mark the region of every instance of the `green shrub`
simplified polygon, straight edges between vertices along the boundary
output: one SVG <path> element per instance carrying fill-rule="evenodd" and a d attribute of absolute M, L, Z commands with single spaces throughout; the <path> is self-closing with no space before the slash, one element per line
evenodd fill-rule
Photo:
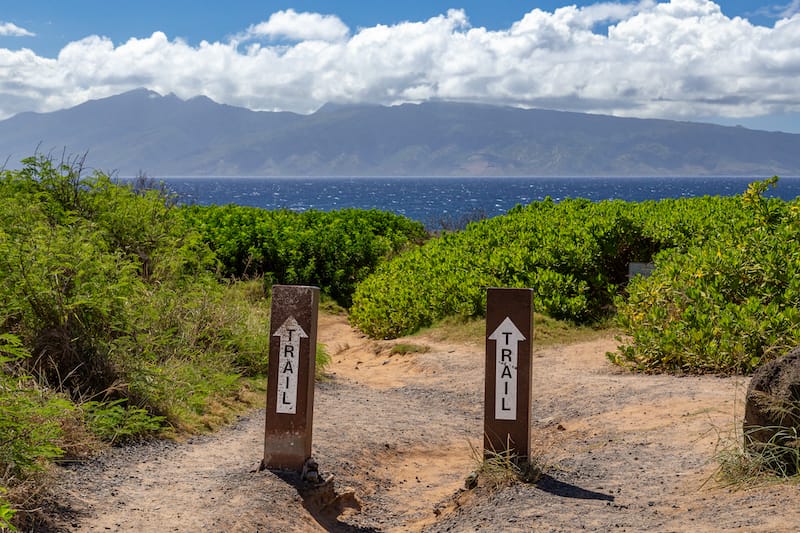
<path fill-rule="evenodd" d="M 607 315 L 618 286 L 626 280 L 628 261 L 648 260 L 655 246 L 642 232 L 637 223 L 640 216 L 632 204 L 621 202 L 592 202 L 585 200 L 570 200 L 559 203 L 548 200 L 516 208 L 506 215 L 470 224 L 463 232 L 445 234 L 390 260 L 358 286 L 353 298 L 351 318 L 360 329 L 373 337 L 390 338 L 408 334 L 448 316 L 476 317 L 485 314 L 485 288 L 490 287 L 533 287 L 536 310 L 552 317 L 582 323 L 592 322 Z"/>
<path fill-rule="evenodd" d="M 55 389 L 76 391 L 102 389 L 115 379 L 114 371 L 103 351 L 103 341 L 123 333 L 125 328 L 124 306 L 139 284 L 130 262 L 110 252 L 98 234 L 85 224 L 75 223 L 71 227 L 56 226 L 40 221 L 28 225 L 11 238 L 0 241 L 0 270 L 4 278 L 0 282 L 0 295 L 6 302 L 5 320 L 25 341 L 34 355 L 30 360 L 29 369 Z"/>
<path fill-rule="evenodd" d="M 9 364 L 29 356 L 19 339 L 9 334 L 0 334 L 0 487 L 10 486 L 29 477 L 42 470 L 47 461 L 61 456 L 63 452 L 57 444 L 62 436 L 61 422 L 70 416 L 73 408 L 71 403 L 41 389 L 30 379 L 24 376 L 9 375 L 6 370 Z M 4 519 L 10 519 L 12 514 L 10 507 L 6 506 Z"/>
<path fill-rule="evenodd" d="M 800 225 L 796 214 L 799 206 L 797 200 L 789 203 L 765 199 L 761 195 L 774 180 L 753 183 L 742 197 L 735 199 L 742 215 L 732 218 L 726 230 L 719 231 L 713 239 L 702 239 L 682 253 L 679 249 L 666 251 L 656 257 L 656 269 L 651 277 L 635 279 L 627 288 L 627 297 L 618 299 L 619 322 L 630 340 L 609 356 L 616 363 L 647 371 L 747 373 L 795 346 L 800 339 Z M 698 212 L 696 217 L 704 217 L 706 213 Z"/>
<path fill-rule="evenodd" d="M 271 211 L 250 207 L 227 205 L 202 207 L 194 206 L 184 208 L 183 214 L 197 228 L 220 259 L 224 275 L 239 278 L 263 276 L 267 286 L 275 283 L 288 284 L 315 285 L 340 305 L 348 307 L 356 284 L 374 270 L 381 260 L 426 237 L 423 226 L 404 217 L 375 210 L 344 209 L 332 212 L 309 211 L 301 213 L 284 210 Z"/>
<path fill-rule="evenodd" d="M 251 383 L 242 377 L 266 373 L 269 336 L 269 307 L 261 280 L 235 284 L 218 276 L 222 265 L 201 234 L 163 190 L 118 185 L 102 172 L 84 175 L 82 159 L 56 163 L 45 156 L 24 159 L 22 171 L 0 171 L 0 485 L 12 491 L 55 458 L 90 448 L 97 442 L 89 432 L 114 444 L 176 428 L 194 432 L 213 428 L 230 419 L 250 396 L 245 394 Z M 15 510 L 4 499 L 0 503 L 0 528 L 8 528 Z M 322 373 L 326 359 L 323 349 L 317 362 Z M 384 254 L 384 250 L 376 237 L 370 246 Z M 391 230 L 381 236 L 391 243 Z"/>
<path fill-rule="evenodd" d="M 6 489 L 0 485 L 0 530 L 7 529 L 11 531 L 17 530 L 11 522 L 15 513 L 9 502 L 3 500 L 2 496 Z"/>
<path fill-rule="evenodd" d="M 204 414 L 220 411 L 217 405 L 237 396 L 240 375 L 255 375 L 265 371 L 269 321 L 264 319 L 264 299 L 253 300 L 217 278 L 219 264 L 214 253 L 164 190 L 118 185 L 101 172 L 83 176 L 82 161 L 54 162 L 43 156 L 25 159 L 22 171 L 0 171 L 0 333 L 14 333 L 32 357 L 8 363 L 9 376 L 33 375 L 41 386 L 64 392 L 77 403 L 126 401 L 127 417 L 149 414 L 152 423 L 167 421 L 181 428 L 205 427 Z M 148 422 L 134 425 L 150 431 Z"/>
<path fill-rule="evenodd" d="M 81 405 L 89 430 L 102 439 L 111 444 L 121 443 L 127 440 L 153 434 L 160 430 L 164 417 L 154 417 L 144 409 L 126 406 L 127 400 L 124 398 L 108 402 L 89 401 Z"/>

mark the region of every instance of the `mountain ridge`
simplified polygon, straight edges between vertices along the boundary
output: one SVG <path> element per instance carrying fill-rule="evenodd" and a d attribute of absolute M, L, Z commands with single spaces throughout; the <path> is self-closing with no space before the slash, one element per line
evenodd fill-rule
<path fill-rule="evenodd" d="M 0 122 L 0 155 L 10 166 L 35 152 L 88 153 L 87 162 L 96 168 L 126 176 L 142 171 L 153 176 L 542 176 L 625 176 L 800 175 L 800 134 L 761 131 L 732 126 L 653 119 L 643 119 L 443 101 L 391 106 L 330 104 L 307 116 L 289 112 L 256 111 L 215 102 L 204 95 L 183 100 L 173 94 L 162 96 L 145 88 L 80 104 L 72 108 L 46 113 L 21 113 Z"/>

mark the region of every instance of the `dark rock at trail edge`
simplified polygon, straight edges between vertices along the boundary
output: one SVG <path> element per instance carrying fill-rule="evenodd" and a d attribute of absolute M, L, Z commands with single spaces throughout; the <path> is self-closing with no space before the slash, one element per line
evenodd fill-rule
<path fill-rule="evenodd" d="M 745 447 L 749 452 L 762 455 L 765 461 L 765 466 L 781 474 L 790 475 L 797 473 L 800 454 L 800 369 L 800 346 L 779 358 L 764 365 L 754 373 L 747 391 L 743 426 Z"/>

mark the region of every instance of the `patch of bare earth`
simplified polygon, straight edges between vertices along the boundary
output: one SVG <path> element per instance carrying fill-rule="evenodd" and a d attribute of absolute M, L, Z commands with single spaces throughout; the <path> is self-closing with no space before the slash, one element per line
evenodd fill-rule
<path fill-rule="evenodd" d="M 470 492 L 463 489 L 465 477 L 476 467 L 470 448 L 481 444 L 484 358 L 482 338 L 473 343 L 445 343 L 423 335 L 412 342 L 430 346 L 430 352 L 390 355 L 391 342 L 374 342 L 351 330 L 344 317 L 322 315 L 318 338 L 333 356 L 329 379 L 317 385 L 314 424 L 314 454 L 323 475 L 333 475 L 337 500 L 308 489 L 292 475 L 256 470 L 263 454 L 263 410 L 243 418 L 231 428 L 182 443 L 159 443 L 113 450 L 93 462 L 64 468 L 60 482 L 52 488 L 52 522 L 39 530 L 64 531 L 474 531 L 483 528 L 496 531 L 728 531 L 795 531 L 800 523 L 800 489 L 787 483 L 734 492 L 709 481 L 716 466 L 714 456 L 720 435 L 734 431 L 734 413 L 740 413 L 747 380 L 736 378 L 649 376 L 624 373 L 606 361 L 604 354 L 617 346 L 611 338 L 534 350 L 534 449 L 549 465 L 540 482 L 491 489 L 483 483 Z"/>

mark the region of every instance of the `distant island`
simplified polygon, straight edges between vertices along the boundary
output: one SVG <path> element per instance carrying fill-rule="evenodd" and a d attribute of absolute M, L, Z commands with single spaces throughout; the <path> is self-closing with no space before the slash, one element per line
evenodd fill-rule
<path fill-rule="evenodd" d="M 203 96 L 186 100 L 141 89 L 49 113 L 22 113 L 0 122 L 0 156 L 9 168 L 18 168 L 19 160 L 37 151 L 58 154 L 87 154 L 88 165 L 126 177 L 142 172 L 155 177 L 184 176 L 748 176 L 800 176 L 800 135 L 690 122 L 630 118 L 441 101 L 393 106 L 361 105 L 326 105 L 310 116 L 286 112 L 259 112 L 217 103 Z"/>

